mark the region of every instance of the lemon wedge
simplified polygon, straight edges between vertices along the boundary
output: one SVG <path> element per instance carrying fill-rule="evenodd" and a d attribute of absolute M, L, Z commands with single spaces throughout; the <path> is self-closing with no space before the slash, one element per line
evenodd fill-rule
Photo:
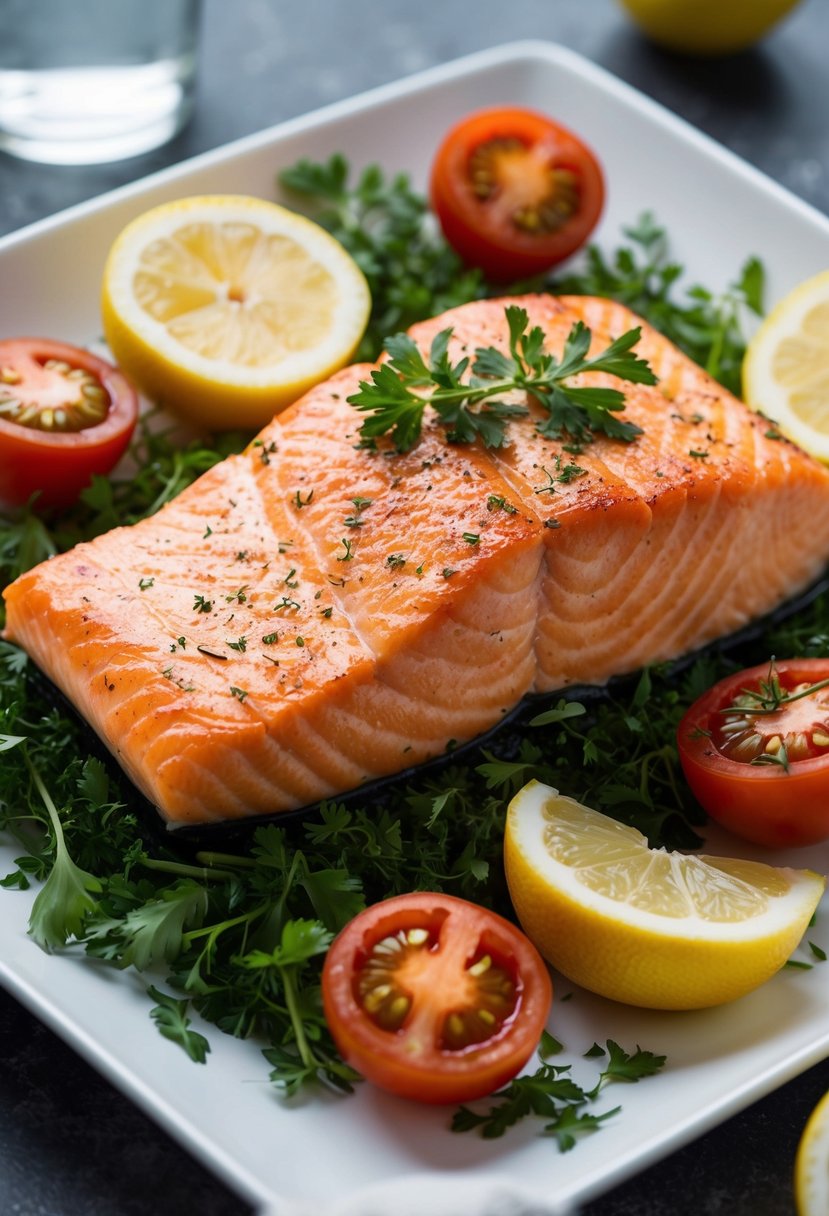
<path fill-rule="evenodd" d="M 775 421 L 782 432 L 819 459 L 829 462 L 829 270 L 805 281 L 788 294 L 772 311 L 749 342 L 743 366 L 743 387 L 746 403 Z"/>
<path fill-rule="evenodd" d="M 810 1116 L 800 1140 L 795 1163 L 795 1195 L 798 1216 L 825 1216 L 829 1209 L 829 1093 L 826 1093 Z"/>
<path fill-rule="evenodd" d="M 760 40 L 799 0 L 621 0 L 622 5 L 646 34 L 656 42 L 671 49 L 687 53 L 708 55 L 729 54 L 743 49 Z"/>
<path fill-rule="evenodd" d="M 208 429 L 259 428 L 278 411 L 349 361 L 365 329 L 371 304 L 363 273 L 342 246 L 317 224 L 271 202 L 244 196 L 202 196 L 176 200 L 143 213 L 123 230 L 110 251 L 103 276 L 102 311 L 105 336 L 117 362 L 152 399 Z"/>
<path fill-rule="evenodd" d="M 772 976 L 786 961 L 803 934 L 824 890 L 825 880 L 811 871 L 776 868 L 758 862 L 674 853 L 652 848 L 637 829 L 623 825 L 537 782 L 529 782 L 510 803 L 505 832 L 505 870 L 512 900 L 522 927 L 544 957 L 567 978 L 596 993 L 634 1005 L 665 1009 L 692 1009 L 724 1003 L 746 994 Z"/>

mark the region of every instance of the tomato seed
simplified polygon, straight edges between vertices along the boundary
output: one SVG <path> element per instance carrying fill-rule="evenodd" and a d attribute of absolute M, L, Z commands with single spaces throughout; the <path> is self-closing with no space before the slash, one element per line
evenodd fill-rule
<path fill-rule="evenodd" d="M 459 1040 L 463 1037 L 465 1028 L 463 1019 L 457 1013 L 453 1013 L 446 1019 L 446 1029 L 453 1040 Z"/>
<path fill-rule="evenodd" d="M 378 1012 L 381 1006 L 391 992 L 391 985 L 381 985 L 381 986 L 366 993 L 363 998 L 363 1006 L 367 1013 L 374 1014 Z"/>
<path fill-rule="evenodd" d="M 517 228 L 530 232 L 556 232 L 575 213 L 579 205 L 579 195 L 575 176 L 567 170 L 551 169 L 548 175 L 549 193 L 537 203 L 527 204 L 513 212 L 512 219 Z"/>
<path fill-rule="evenodd" d="M 477 977 L 485 973 L 492 966 L 492 961 L 490 955 L 484 955 L 482 958 L 468 968 L 469 974 Z"/>
<path fill-rule="evenodd" d="M 398 1024 L 402 1022 L 409 1010 L 411 1003 L 409 998 L 401 995 L 392 1002 L 389 1011 L 392 1018 Z"/>
<path fill-rule="evenodd" d="M 376 954 L 392 954 L 402 950 L 401 942 L 395 937 L 390 936 L 382 940 L 374 947 L 373 952 Z"/>

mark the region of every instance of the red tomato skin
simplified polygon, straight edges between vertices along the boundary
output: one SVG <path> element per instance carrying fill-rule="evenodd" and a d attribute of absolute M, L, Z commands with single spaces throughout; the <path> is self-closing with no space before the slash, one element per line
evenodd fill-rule
<path fill-rule="evenodd" d="M 24 504 L 37 492 L 36 509 L 60 509 L 71 505 L 95 474 L 105 475 L 114 467 L 129 445 L 138 417 L 138 397 L 134 388 L 118 369 L 84 349 L 48 339 L 23 338 L 0 341 L 0 366 L 15 366 L 15 361 L 36 358 L 61 360 L 89 371 L 96 375 L 110 397 L 111 405 L 106 417 L 100 423 L 76 432 L 51 432 L 34 429 L 0 417 L 0 505 L 13 508 Z"/>
<path fill-rule="evenodd" d="M 456 1104 L 487 1096 L 518 1074 L 535 1052 L 552 1003 L 552 984 L 544 961 L 523 933 L 507 920 L 470 902 L 442 894 L 418 893 L 394 897 L 371 906 L 354 918 L 335 939 L 325 960 L 322 985 L 323 1006 L 329 1029 L 344 1060 L 378 1087 L 402 1097 L 430 1104 Z M 400 1035 L 376 1027 L 354 995 L 355 961 L 366 952 L 366 943 L 374 944 L 388 934 L 411 924 L 411 915 L 439 909 L 479 918 L 489 938 L 501 946 L 503 957 L 513 959 L 522 984 L 517 1008 L 492 1039 L 460 1051 L 449 1052 L 427 1047 L 421 1056 L 408 1055 Z"/>
<path fill-rule="evenodd" d="M 515 107 L 480 110 L 461 120 L 445 135 L 433 162 L 430 181 L 430 202 L 446 238 L 465 263 L 479 267 L 494 283 L 533 277 L 559 263 L 580 248 L 595 227 L 603 209 L 605 194 L 604 176 L 596 155 L 572 132 L 538 112 Z M 575 171 L 579 179 L 580 207 L 558 231 L 544 234 L 525 232 L 506 222 L 491 202 L 476 198 L 469 188 L 467 167 L 471 151 L 494 138 L 516 136 L 524 143 L 545 148 L 555 165 Z"/>
<path fill-rule="evenodd" d="M 676 734 L 682 770 L 695 797 L 711 818 L 739 837 L 765 847 L 777 849 L 810 846 L 829 839 L 829 756 L 792 762 L 788 773 L 778 766 L 753 765 L 732 760 L 722 754 L 705 734 L 718 711 L 730 705 L 738 691 L 768 676 L 768 663 L 728 676 L 701 696 L 682 718 Z M 787 683 L 816 683 L 829 677 L 829 659 L 798 659 L 774 663 L 779 673 L 787 678 Z"/>

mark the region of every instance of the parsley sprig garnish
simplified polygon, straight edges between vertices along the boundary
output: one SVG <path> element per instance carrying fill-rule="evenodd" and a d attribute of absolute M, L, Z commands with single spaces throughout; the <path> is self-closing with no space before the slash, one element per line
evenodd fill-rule
<path fill-rule="evenodd" d="M 727 715 L 739 711 L 746 712 L 754 716 L 771 715 L 777 712 L 784 706 L 809 696 L 822 689 L 829 687 L 829 679 L 825 679 L 801 688 L 796 691 L 787 691 L 782 687 L 774 656 L 769 661 L 769 668 L 767 678 L 759 678 L 757 688 L 742 688 L 732 703 L 718 712 Z"/>
<path fill-rule="evenodd" d="M 398 451 L 408 451 L 419 439 L 427 404 L 438 414 L 450 442 L 467 443 L 479 438 L 487 447 L 502 447 L 507 441 L 507 422 L 528 415 L 528 407 L 502 399 L 513 392 L 528 394 L 540 404 L 548 416 L 537 423 L 537 431 L 551 440 L 566 437 L 578 444 L 590 442 L 599 432 L 628 443 L 642 433 L 638 426 L 615 416 L 625 407 L 624 393 L 617 388 L 572 384 L 573 377 L 588 372 L 605 372 L 631 383 L 656 384 L 656 378 L 647 362 L 632 352 L 641 335 L 640 327 L 627 331 L 596 356 L 588 357 L 592 333 L 580 320 L 571 328 L 560 357 L 545 348 L 546 335 L 540 326 L 530 327 L 526 309 L 511 304 L 505 310 L 509 334 L 508 353 L 493 347 L 477 348 L 473 359 L 465 355 L 453 363 L 448 350 L 453 330 L 446 328 L 434 337 L 427 360 L 409 335 L 397 334 L 386 341 L 387 358 L 348 401 L 367 416 L 360 429 L 364 439 L 374 439 L 389 433 Z"/>
<path fill-rule="evenodd" d="M 530 1115 L 546 1119 L 543 1133 L 555 1137 L 562 1152 L 572 1149 L 580 1135 L 598 1130 L 601 1124 L 619 1112 L 619 1106 L 599 1114 L 592 1113 L 586 1106 L 596 1100 L 606 1085 L 612 1082 L 634 1082 L 657 1073 L 664 1067 L 666 1057 L 638 1048 L 630 1054 L 612 1040 L 607 1040 L 606 1049 L 596 1044 L 585 1054 L 587 1058 L 608 1057 L 607 1063 L 600 1073 L 594 1086 L 588 1091 L 576 1083 L 571 1075 L 571 1066 L 548 1063 L 546 1057 L 561 1051 L 561 1045 L 545 1032 L 538 1052 L 541 1063 L 534 1073 L 519 1076 L 492 1096 L 489 1108 L 482 1112 L 463 1105 L 454 1115 L 450 1128 L 456 1132 L 476 1130 L 486 1139 L 499 1138 L 520 1120 Z"/>

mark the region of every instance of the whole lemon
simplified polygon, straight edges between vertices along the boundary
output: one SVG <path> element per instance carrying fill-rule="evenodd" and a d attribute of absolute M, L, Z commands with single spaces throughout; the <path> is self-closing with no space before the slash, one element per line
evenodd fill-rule
<path fill-rule="evenodd" d="M 725 54 L 742 50 L 762 38 L 776 22 L 794 7 L 798 0 L 619 0 L 648 38 L 670 49 L 693 54 L 712 55 Z"/>

